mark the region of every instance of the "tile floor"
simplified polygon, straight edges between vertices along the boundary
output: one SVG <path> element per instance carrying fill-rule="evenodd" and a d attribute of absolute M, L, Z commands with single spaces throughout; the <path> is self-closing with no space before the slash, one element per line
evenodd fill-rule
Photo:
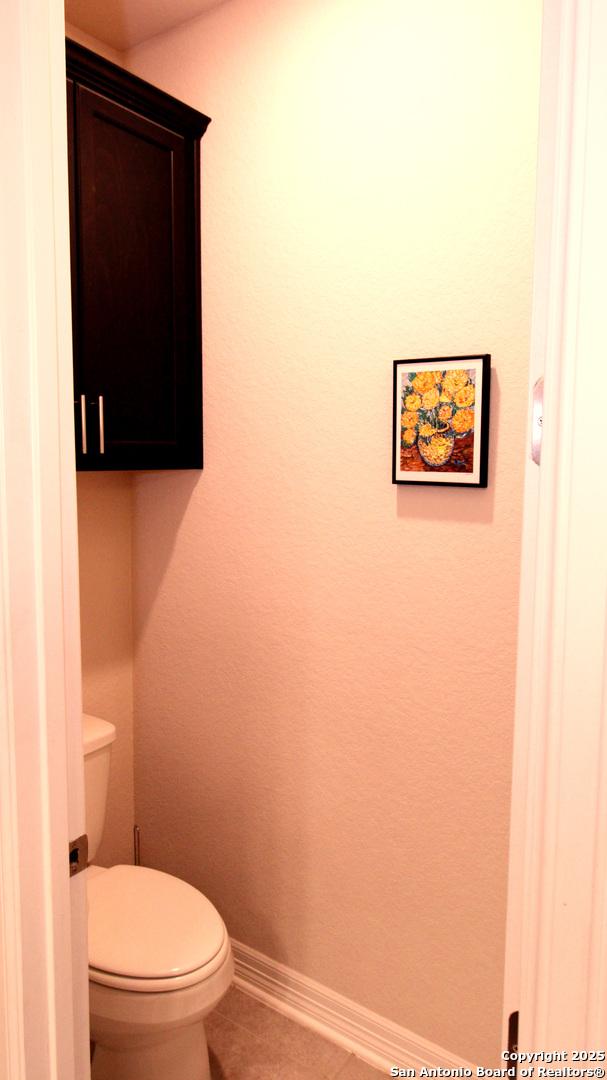
<path fill-rule="evenodd" d="M 205 1021 L 208 1041 L 212 1080 L 377 1080 L 386 1075 L 356 1058 L 352 1054 L 270 1008 L 233 986 L 216 1009 Z"/>

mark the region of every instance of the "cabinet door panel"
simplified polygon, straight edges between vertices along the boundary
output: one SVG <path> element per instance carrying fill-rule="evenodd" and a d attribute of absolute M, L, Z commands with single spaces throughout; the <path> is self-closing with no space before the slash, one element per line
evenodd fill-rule
<path fill-rule="evenodd" d="M 89 455 L 79 455 L 81 468 L 197 467 L 201 463 L 200 426 L 200 355 L 193 283 L 199 280 L 187 234 L 193 226 L 186 199 L 187 169 L 185 140 L 178 134 L 88 88 L 79 86 L 76 95 L 77 194 L 79 223 L 78 260 L 78 325 L 77 392 L 86 394 Z M 104 405 L 105 453 L 99 454 L 99 397 Z"/>

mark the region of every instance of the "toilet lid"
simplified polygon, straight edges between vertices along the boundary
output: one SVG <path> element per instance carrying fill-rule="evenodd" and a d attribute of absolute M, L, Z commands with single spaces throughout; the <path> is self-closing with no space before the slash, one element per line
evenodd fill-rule
<path fill-rule="evenodd" d="M 87 885 L 89 945 L 89 965 L 101 971 L 139 978 L 168 978 L 188 973 L 206 965 L 219 953 L 226 936 L 224 923 L 213 905 L 196 889 L 175 877 L 149 868 L 119 865 L 89 877 Z"/>

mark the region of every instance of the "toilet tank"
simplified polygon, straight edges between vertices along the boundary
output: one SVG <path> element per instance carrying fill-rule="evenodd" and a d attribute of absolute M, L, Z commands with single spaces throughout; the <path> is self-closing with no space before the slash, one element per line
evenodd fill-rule
<path fill-rule="evenodd" d="M 88 861 L 93 861 L 101 840 L 105 820 L 110 767 L 111 747 L 116 737 L 116 730 L 113 724 L 98 717 L 83 713 L 83 737 L 86 831 L 88 836 Z"/>

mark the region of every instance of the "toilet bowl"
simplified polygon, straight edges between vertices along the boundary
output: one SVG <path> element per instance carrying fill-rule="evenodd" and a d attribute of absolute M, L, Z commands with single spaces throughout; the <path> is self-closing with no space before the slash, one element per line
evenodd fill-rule
<path fill-rule="evenodd" d="M 117 866 L 105 870 L 89 866 L 87 888 L 89 911 L 89 973 L 91 1038 L 95 1045 L 92 1067 L 92 1080 L 207 1080 L 210 1076 L 203 1020 L 225 994 L 233 978 L 233 960 L 228 933 L 215 908 L 200 892 L 173 876 L 143 867 Z"/>
<path fill-rule="evenodd" d="M 92 1080 L 211 1080 L 203 1018 L 216 1006 L 231 985 L 234 967 L 229 935 L 219 913 L 204 895 L 185 882 L 166 873 L 141 866 L 116 866 L 106 869 L 92 865 L 87 868 L 90 1033 L 94 1049 L 91 1071 Z M 99 814 L 98 798 L 91 794 L 106 789 L 109 772 L 109 749 L 115 737 L 115 729 L 104 721 L 84 716 L 86 822 L 96 850 L 105 814 L 105 804 Z"/>

